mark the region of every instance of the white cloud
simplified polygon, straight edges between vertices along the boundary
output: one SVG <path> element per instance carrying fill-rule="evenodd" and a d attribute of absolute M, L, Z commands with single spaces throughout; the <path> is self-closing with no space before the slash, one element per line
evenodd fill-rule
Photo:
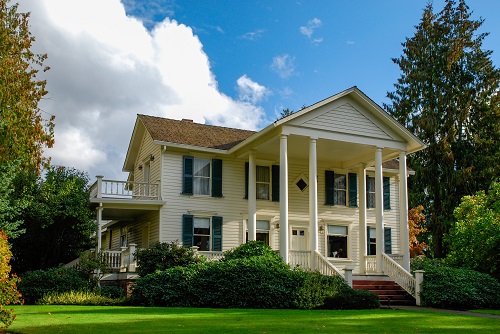
<path fill-rule="evenodd" d="M 237 89 L 239 94 L 239 98 L 241 101 L 248 102 L 255 104 L 261 101 L 271 93 L 267 88 L 255 82 L 249 78 L 248 78 L 246 74 L 237 79 Z"/>
<path fill-rule="evenodd" d="M 250 32 L 248 32 L 241 36 L 242 39 L 245 39 L 253 41 L 259 39 L 265 31 L 264 29 L 258 29 L 258 30 Z"/>
<path fill-rule="evenodd" d="M 314 18 L 308 22 L 306 26 L 301 26 L 299 29 L 300 33 L 308 37 L 309 41 L 313 43 L 318 44 L 322 42 L 324 38 L 313 38 L 313 34 L 315 30 L 321 26 L 322 24 L 321 20 L 317 18 Z"/>
<path fill-rule="evenodd" d="M 256 103 L 264 96 L 267 89 L 247 78 L 248 99 L 237 101 L 220 92 L 202 44 L 191 28 L 167 18 L 149 32 L 138 19 L 126 15 L 123 5 L 119 0 L 41 0 L 21 3 L 20 11 L 31 11 L 31 31 L 36 39 L 33 51 L 48 54 L 46 64 L 52 69 L 45 73 L 49 93 L 40 105 L 43 110 L 56 116 L 55 141 L 54 148 L 46 150 L 46 154 L 52 157 L 52 163 L 70 166 L 89 172 L 90 176 L 101 174 L 108 178 L 125 178 L 121 170 L 137 113 L 141 113 L 177 119 L 188 118 L 201 122 L 240 128 L 256 129 L 265 124 L 265 113 Z"/>
<path fill-rule="evenodd" d="M 283 55 L 276 56 L 274 57 L 271 65 L 271 69 L 275 72 L 281 77 L 283 78 L 287 78 L 295 74 L 295 63 L 294 65 L 295 58 L 287 54 L 283 54 Z"/>

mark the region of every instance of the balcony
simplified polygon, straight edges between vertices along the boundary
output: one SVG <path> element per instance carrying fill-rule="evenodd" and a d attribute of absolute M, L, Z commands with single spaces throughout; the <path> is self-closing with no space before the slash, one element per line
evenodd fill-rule
<path fill-rule="evenodd" d="M 160 187 L 160 183 L 126 181 L 110 180 L 106 180 L 101 176 L 97 176 L 97 181 L 90 187 L 90 196 L 91 200 L 96 201 L 95 199 L 107 199 L 140 200 L 159 201 L 161 200 Z"/>

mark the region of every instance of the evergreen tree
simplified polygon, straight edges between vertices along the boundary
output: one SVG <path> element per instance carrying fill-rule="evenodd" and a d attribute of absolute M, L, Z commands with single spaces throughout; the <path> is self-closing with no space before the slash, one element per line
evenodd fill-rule
<path fill-rule="evenodd" d="M 500 97 L 499 92 L 500 72 L 493 64 L 490 58 L 492 51 L 482 49 L 482 42 L 489 34 L 477 32 L 485 20 L 474 20 L 464 0 L 446 0 L 444 8 L 435 15 L 432 2 L 425 8 L 420 22 L 416 27 L 415 35 L 403 43 L 403 55 L 392 60 L 403 72 L 395 85 L 395 91 L 387 94 L 392 102 L 384 108 L 429 146 L 427 149 L 409 156 L 408 164 L 417 173 L 409 182 L 410 207 L 424 206 L 429 230 L 432 235 L 431 242 L 435 257 L 442 257 L 447 253 L 442 237 L 448 232 L 453 220 L 453 211 L 463 196 L 472 194 L 479 190 L 486 190 L 499 174 L 500 156 Z"/>

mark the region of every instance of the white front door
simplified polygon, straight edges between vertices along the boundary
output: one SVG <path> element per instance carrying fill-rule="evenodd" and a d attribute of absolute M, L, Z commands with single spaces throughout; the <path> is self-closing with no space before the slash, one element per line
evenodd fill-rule
<path fill-rule="evenodd" d="M 299 227 L 292 227 L 291 234 L 291 250 L 301 250 L 305 251 L 308 250 L 308 232 L 307 228 Z"/>

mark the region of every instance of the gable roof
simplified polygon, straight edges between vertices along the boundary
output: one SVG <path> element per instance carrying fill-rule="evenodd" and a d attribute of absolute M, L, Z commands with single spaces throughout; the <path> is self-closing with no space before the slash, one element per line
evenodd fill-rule
<path fill-rule="evenodd" d="M 228 150 L 235 146 L 255 133 L 255 131 L 244 130 L 232 128 L 217 126 L 195 123 L 190 120 L 176 120 L 139 114 L 138 116 L 153 139 L 155 141 L 166 143 L 171 143 L 202 147 L 215 149 Z"/>

